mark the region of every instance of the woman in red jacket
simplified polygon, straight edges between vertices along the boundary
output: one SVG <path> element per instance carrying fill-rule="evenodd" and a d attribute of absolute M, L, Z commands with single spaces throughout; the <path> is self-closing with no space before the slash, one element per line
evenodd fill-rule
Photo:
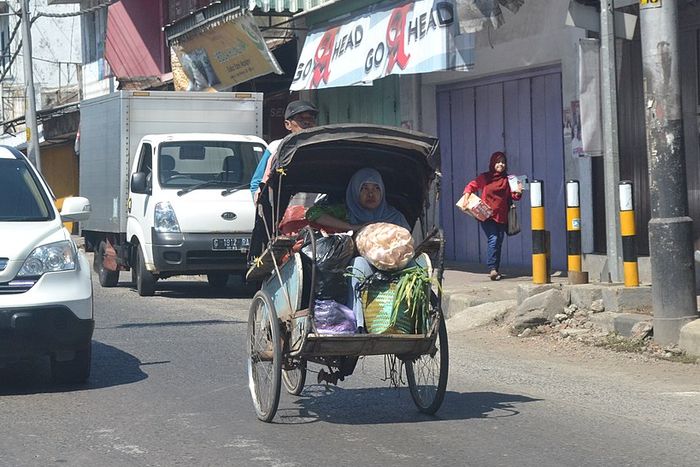
<path fill-rule="evenodd" d="M 523 188 L 519 185 L 516 191 L 511 191 L 506 170 L 506 155 L 502 152 L 494 152 L 490 158 L 489 171 L 482 173 L 475 179 L 468 183 L 463 193 L 474 193 L 481 192 L 480 198 L 493 210 L 492 216 L 480 224 L 486 236 L 488 244 L 487 255 L 487 263 L 491 280 L 500 280 L 502 276 L 499 272 L 501 249 L 503 238 L 507 228 L 508 212 L 512 200 L 520 200 Z"/>

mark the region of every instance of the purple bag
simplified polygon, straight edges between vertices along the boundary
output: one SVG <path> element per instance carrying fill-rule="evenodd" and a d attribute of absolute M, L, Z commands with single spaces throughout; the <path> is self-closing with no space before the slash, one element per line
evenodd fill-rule
<path fill-rule="evenodd" d="M 357 330 L 357 325 L 353 310 L 333 300 L 316 300 L 314 308 L 314 319 L 318 333 L 327 335 L 340 334 L 354 334 Z"/>

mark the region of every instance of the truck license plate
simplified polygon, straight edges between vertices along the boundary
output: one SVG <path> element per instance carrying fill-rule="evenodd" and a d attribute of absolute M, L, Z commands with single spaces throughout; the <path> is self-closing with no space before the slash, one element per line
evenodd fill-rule
<path fill-rule="evenodd" d="M 245 238 L 213 238 L 212 250 L 224 250 L 243 251 L 247 251 L 249 247 L 249 239 Z"/>

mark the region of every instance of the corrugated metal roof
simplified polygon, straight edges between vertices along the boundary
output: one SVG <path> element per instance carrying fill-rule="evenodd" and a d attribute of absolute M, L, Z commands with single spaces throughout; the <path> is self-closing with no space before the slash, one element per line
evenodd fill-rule
<path fill-rule="evenodd" d="M 265 12 L 273 11 L 281 13 L 285 12 L 294 13 L 311 9 L 327 3 L 335 2 L 337 0 L 249 0 L 249 9 L 252 10 L 258 8 Z"/>

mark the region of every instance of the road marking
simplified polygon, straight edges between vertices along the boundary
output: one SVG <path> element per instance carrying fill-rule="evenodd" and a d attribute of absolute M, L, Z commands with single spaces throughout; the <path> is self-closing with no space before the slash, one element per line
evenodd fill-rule
<path fill-rule="evenodd" d="M 696 391 L 688 391 L 684 392 L 668 392 L 660 393 L 660 395 L 669 395 L 674 396 L 687 397 L 700 396 L 700 392 Z"/>

